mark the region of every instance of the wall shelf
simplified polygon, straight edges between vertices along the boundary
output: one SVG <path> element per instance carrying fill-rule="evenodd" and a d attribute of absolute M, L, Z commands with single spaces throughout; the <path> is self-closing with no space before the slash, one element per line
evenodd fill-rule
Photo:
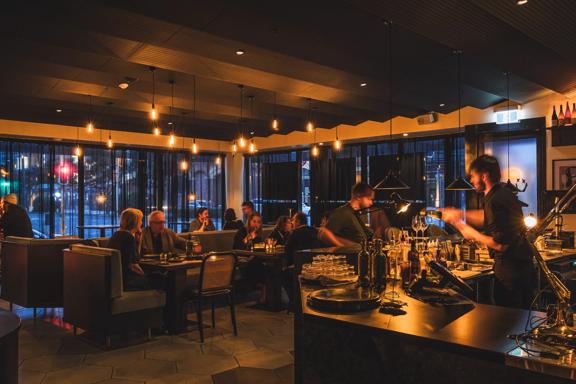
<path fill-rule="evenodd" d="M 551 143 L 552 146 L 565 146 L 576 145 L 576 125 L 571 125 L 569 126 L 552 127 L 548 129 L 550 129 L 552 134 Z"/>

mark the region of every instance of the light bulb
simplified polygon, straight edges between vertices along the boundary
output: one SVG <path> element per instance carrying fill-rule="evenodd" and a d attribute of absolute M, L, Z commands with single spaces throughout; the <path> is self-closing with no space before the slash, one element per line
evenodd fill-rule
<path fill-rule="evenodd" d="M 252 141 L 250 142 L 249 151 L 251 153 L 255 153 L 256 151 L 255 143 Z"/>
<path fill-rule="evenodd" d="M 82 155 L 82 149 L 78 144 L 74 149 L 74 155 L 78 157 L 81 157 Z"/>
<path fill-rule="evenodd" d="M 186 160 L 182 160 L 180 163 L 180 167 L 182 171 L 186 171 L 188 168 L 188 162 Z"/>
<path fill-rule="evenodd" d="M 537 222 L 537 218 L 533 215 L 535 214 L 530 213 L 529 215 L 524 217 L 524 223 L 527 228 L 530 229 L 536 226 Z"/>
<path fill-rule="evenodd" d="M 157 117 L 157 112 L 155 108 L 155 106 L 153 103 L 150 113 L 150 118 L 154 121 L 156 121 L 158 116 Z"/>
<path fill-rule="evenodd" d="M 101 193 L 96 196 L 96 202 L 100 204 L 104 204 L 107 200 L 107 197 L 103 194 Z"/>
<path fill-rule="evenodd" d="M 313 157 L 317 157 L 319 154 L 319 149 L 315 144 L 312 149 L 312 155 Z"/>
<path fill-rule="evenodd" d="M 196 143 L 195 138 L 193 141 L 192 148 L 191 150 L 193 154 L 197 154 L 198 152 L 198 147 Z"/>
<path fill-rule="evenodd" d="M 313 121 L 308 121 L 307 126 L 306 128 L 308 132 L 312 132 L 314 130 L 314 126 L 312 122 Z"/>
<path fill-rule="evenodd" d="M 234 140 L 232 147 L 232 152 L 235 153 L 238 151 L 238 147 L 235 141 Z"/>
<path fill-rule="evenodd" d="M 276 131 L 278 130 L 279 124 L 278 119 L 276 118 L 274 118 L 272 122 L 272 129 Z"/>
<path fill-rule="evenodd" d="M 107 142 L 107 147 L 110 148 L 114 147 L 113 146 L 113 143 L 110 135 Z"/>
<path fill-rule="evenodd" d="M 88 133 L 93 133 L 94 129 L 94 126 L 92 122 L 88 122 L 87 127 L 86 126 Z"/>
<path fill-rule="evenodd" d="M 174 133 L 170 133 L 169 140 L 169 146 L 172 147 L 174 146 L 175 142 L 175 137 Z"/>
<path fill-rule="evenodd" d="M 190 193 L 188 196 L 189 201 L 193 201 L 196 200 L 196 195 L 194 193 Z"/>
<path fill-rule="evenodd" d="M 215 163 L 216 165 L 220 165 L 221 163 L 221 158 L 219 154 L 215 159 Z"/>
<path fill-rule="evenodd" d="M 334 149 L 337 150 L 337 151 L 342 149 L 342 142 L 337 138 L 335 142 L 334 143 Z"/>
<path fill-rule="evenodd" d="M 239 141 L 240 148 L 245 148 L 246 144 L 246 142 L 243 136 L 240 136 Z"/>
<path fill-rule="evenodd" d="M 153 132 L 155 136 L 159 136 L 161 132 L 159 127 L 157 125 L 155 128 L 154 126 Z"/>

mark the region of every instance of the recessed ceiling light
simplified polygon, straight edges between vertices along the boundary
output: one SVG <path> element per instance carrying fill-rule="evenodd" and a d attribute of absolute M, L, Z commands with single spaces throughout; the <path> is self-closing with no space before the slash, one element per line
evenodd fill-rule
<path fill-rule="evenodd" d="M 325 143 L 321 142 L 317 144 L 320 146 L 323 146 L 324 144 Z"/>
<path fill-rule="evenodd" d="M 251 131 L 250 134 L 250 135 L 254 135 L 255 133 L 255 131 Z"/>
<path fill-rule="evenodd" d="M 517 0 L 517 5 L 523 5 L 529 2 L 527 1 L 529 0 Z"/>
<path fill-rule="evenodd" d="M 407 133 L 403 133 L 402 136 L 406 137 L 410 134 Z"/>
<path fill-rule="evenodd" d="M 173 125 L 173 122 L 169 121 L 171 122 L 168 122 L 168 125 Z"/>
<path fill-rule="evenodd" d="M 363 87 L 367 86 L 367 83 L 365 82 L 363 82 L 359 84 L 361 85 L 359 86 Z"/>
<path fill-rule="evenodd" d="M 444 107 L 445 105 L 445 103 L 443 103 L 439 104 L 440 107 Z"/>
<path fill-rule="evenodd" d="M 63 110 L 59 108 L 57 109 L 56 110 L 57 113 L 61 113 L 62 111 Z"/>
<path fill-rule="evenodd" d="M 119 84 L 118 82 L 118 87 L 123 90 L 124 90 L 128 88 L 130 84 L 126 82 L 120 82 Z"/>
<path fill-rule="evenodd" d="M 245 54 L 245 51 L 243 49 L 239 49 L 236 51 L 236 55 L 240 56 Z"/>

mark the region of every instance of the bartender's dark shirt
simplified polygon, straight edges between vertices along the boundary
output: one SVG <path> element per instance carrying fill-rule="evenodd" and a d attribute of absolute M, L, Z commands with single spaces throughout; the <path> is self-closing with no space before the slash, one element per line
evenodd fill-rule
<path fill-rule="evenodd" d="M 484 233 L 489 236 L 493 237 L 497 243 L 510 246 L 505 252 L 490 251 L 494 258 L 509 257 L 517 261 L 531 261 L 531 253 L 525 247 L 523 234 L 526 230 L 523 219 L 522 207 L 520 202 L 510 189 L 506 188 L 503 183 L 498 183 L 491 188 L 484 198 Z"/>
<path fill-rule="evenodd" d="M 366 215 L 354 210 L 348 202 L 333 211 L 325 227 L 335 235 L 354 242 L 359 243 L 373 236 L 373 231 L 368 227 Z"/>

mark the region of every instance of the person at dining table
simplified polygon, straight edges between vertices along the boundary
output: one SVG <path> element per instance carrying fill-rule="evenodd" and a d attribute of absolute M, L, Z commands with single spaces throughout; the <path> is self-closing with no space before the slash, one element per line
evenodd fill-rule
<path fill-rule="evenodd" d="M 290 217 L 283 215 L 278 218 L 275 227 L 271 233 L 270 232 L 269 238 L 275 240 L 277 245 L 285 245 L 290 234 L 292 230 L 292 225 Z"/>
<path fill-rule="evenodd" d="M 248 216 L 246 225 L 239 229 L 236 233 L 234 237 L 233 245 L 233 249 L 242 250 L 249 250 L 254 243 L 260 243 L 264 241 L 262 235 L 261 231 L 262 227 L 262 220 L 261 216 L 258 212 L 254 212 Z"/>
<path fill-rule="evenodd" d="M 216 229 L 214 224 L 209 217 L 209 212 L 207 208 L 203 207 L 197 209 L 196 214 L 196 218 L 191 222 L 189 232 L 200 232 L 215 231 Z"/>
<path fill-rule="evenodd" d="M 142 232 L 141 250 L 140 255 L 157 254 L 165 252 L 174 253 L 178 250 L 186 250 L 186 240 L 178 235 L 172 230 L 165 227 L 166 220 L 164 212 L 159 210 L 151 212 L 148 216 L 148 225 Z"/>
<path fill-rule="evenodd" d="M 152 288 L 150 282 L 138 262 L 138 251 L 141 234 L 141 230 L 143 218 L 143 214 L 140 210 L 133 208 L 129 208 L 122 211 L 120 218 L 120 226 L 119 230 L 115 232 L 109 240 L 106 247 L 120 251 L 121 257 L 123 284 L 123 290 L 128 291 L 148 290 Z"/>
<path fill-rule="evenodd" d="M 15 236 L 31 238 L 33 237 L 33 233 L 31 221 L 25 209 L 17 204 L 18 199 L 16 194 L 12 193 L 5 196 L 0 200 L 0 210 L 1 214 L 0 219 L 0 232 L 4 239 L 9 236 Z"/>
<path fill-rule="evenodd" d="M 252 213 L 256 212 L 254 210 L 254 204 L 250 201 L 245 201 L 241 204 L 241 208 L 243 216 L 246 220 Z"/>
<path fill-rule="evenodd" d="M 243 224 L 242 220 L 237 219 L 237 217 L 234 209 L 232 208 L 227 208 L 224 214 L 224 224 L 222 228 L 222 230 L 237 230 L 241 228 L 244 224 Z"/>

